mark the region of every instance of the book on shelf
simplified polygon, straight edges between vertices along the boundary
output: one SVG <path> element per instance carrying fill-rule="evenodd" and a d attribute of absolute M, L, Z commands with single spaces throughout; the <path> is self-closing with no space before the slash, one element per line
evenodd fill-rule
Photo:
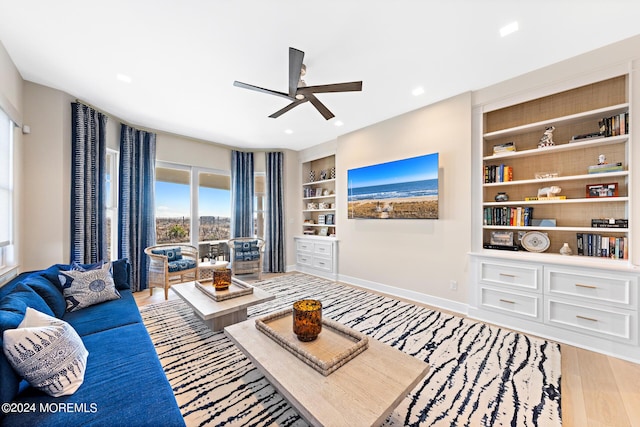
<path fill-rule="evenodd" d="M 628 219 L 601 218 L 597 219 L 591 219 L 591 228 L 628 228 Z"/>
<path fill-rule="evenodd" d="M 508 182 L 513 180 L 513 167 L 503 164 L 498 165 L 488 165 L 484 167 L 484 183 L 491 183 Z"/>
<path fill-rule="evenodd" d="M 565 196 L 554 196 L 544 197 L 540 197 L 534 196 L 536 197 L 525 197 L 525 201 L 541 201 L 560 200 L 565 200 L 568 198 Z"/>
<path fill-rule="evenodd" d="M 502 207 L 485 207 L 483 220 L 484 224 L 489 226 L 493 225 L 498 226 L 532 226 L 532 217 L 533 207 L 508 207 L 504 206 Z"/>
<path fill-rule="evenodd" d="M 599 234 L 587 233 L 576 233 L 577 245 L 577 255 L 605 258 L 618 259 L 628 259 L 628 237 L 604 236 Z"/>
<path fill-rule="evenodd" d="M 493 148 L 493 154 L 501 154 L 503 153 L 516 151 L 515 143 L 511 141 L 506 143 L 494 145 Z"/>
<path fill-rule="evenodd" d="M 583 141 L 586 140 L 605 137 L 604 136 L 601 132 L 594 132 L 590 133 L 582 134 L 572 136 L 571 140 L 569 142 Z"/>
<path fill-rule="evenodd" d="M 609 172 L 620 171 L 624 170 L 621 162 L 617 162 L 617 163 L 593 165 L 589 166 L 587 171 L 589 174 L 604 173 Z"/>
<path fill-rule="evenodd" d="M 629 116 L 628 112 L 606 117 L 599 121 L 600 131 L 603 137 L 608 137 L 629 134 Z"/>

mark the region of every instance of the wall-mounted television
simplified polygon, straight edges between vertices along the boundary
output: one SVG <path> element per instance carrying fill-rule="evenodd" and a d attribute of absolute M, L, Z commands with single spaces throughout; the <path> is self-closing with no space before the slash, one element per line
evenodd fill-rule
<path fill-rule="evenodd" d="M 420 156 L 347 170 L 348 192 L 348 218 L 353 219 L 438 219 L 438 175 L 439 171 L 438 152 Z"/>

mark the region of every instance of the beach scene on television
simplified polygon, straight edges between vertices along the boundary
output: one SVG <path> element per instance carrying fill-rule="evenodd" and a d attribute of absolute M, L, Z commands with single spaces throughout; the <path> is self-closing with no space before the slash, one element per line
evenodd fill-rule
<path fill-rule="evenodd" d="M 438 219 L 438 152 L 426 155 L 347 170 L 348 190 L 348 218 L 359 219 Z"/>

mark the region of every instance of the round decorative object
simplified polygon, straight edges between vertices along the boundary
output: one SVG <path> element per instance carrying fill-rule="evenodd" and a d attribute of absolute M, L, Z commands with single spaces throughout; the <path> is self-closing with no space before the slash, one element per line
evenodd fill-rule
<path fill-rule="evenodd" d="M 500 192 L 496 194 L 495 198 L 494 198 L 496 202 L 505 202 L 509 200 L 508 194 L 504 192 Z"/>
<path fill-rule="evenodd" d="M 531 231 L 526 233 L 525 233 L 521 240 L 521 244 L 527 251 L 532 252 L 543 252 L 547 250 L 550 246 L 550 242 L 548 236 L 544 233 L 537 231 Z"/>
<path fill-rule="evenodd" d="M 308 299 L 294 302 L 293 307 L 293 331 L 300 341 L 306 342 L 315 340 L 322 330 L 322 305 L 320 301 Z"/>
<path fill-rule="evenodd" d="M 568 256 L 573 254 L 573 252 L 571 248 L 569 247 L 568 243 L 565 242 L 561 248 L 560 247 L 559 253 L 562 255 Z"/>

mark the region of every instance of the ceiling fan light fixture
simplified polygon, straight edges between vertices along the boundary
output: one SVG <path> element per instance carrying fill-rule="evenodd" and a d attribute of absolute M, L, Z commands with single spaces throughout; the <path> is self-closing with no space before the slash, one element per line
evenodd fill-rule
<path fill-rule="evenodd" d="M 305 98 L 304 94 L 299 93 L 295 95 L 295 98 L 298 100 L 303 100 Z"/>

